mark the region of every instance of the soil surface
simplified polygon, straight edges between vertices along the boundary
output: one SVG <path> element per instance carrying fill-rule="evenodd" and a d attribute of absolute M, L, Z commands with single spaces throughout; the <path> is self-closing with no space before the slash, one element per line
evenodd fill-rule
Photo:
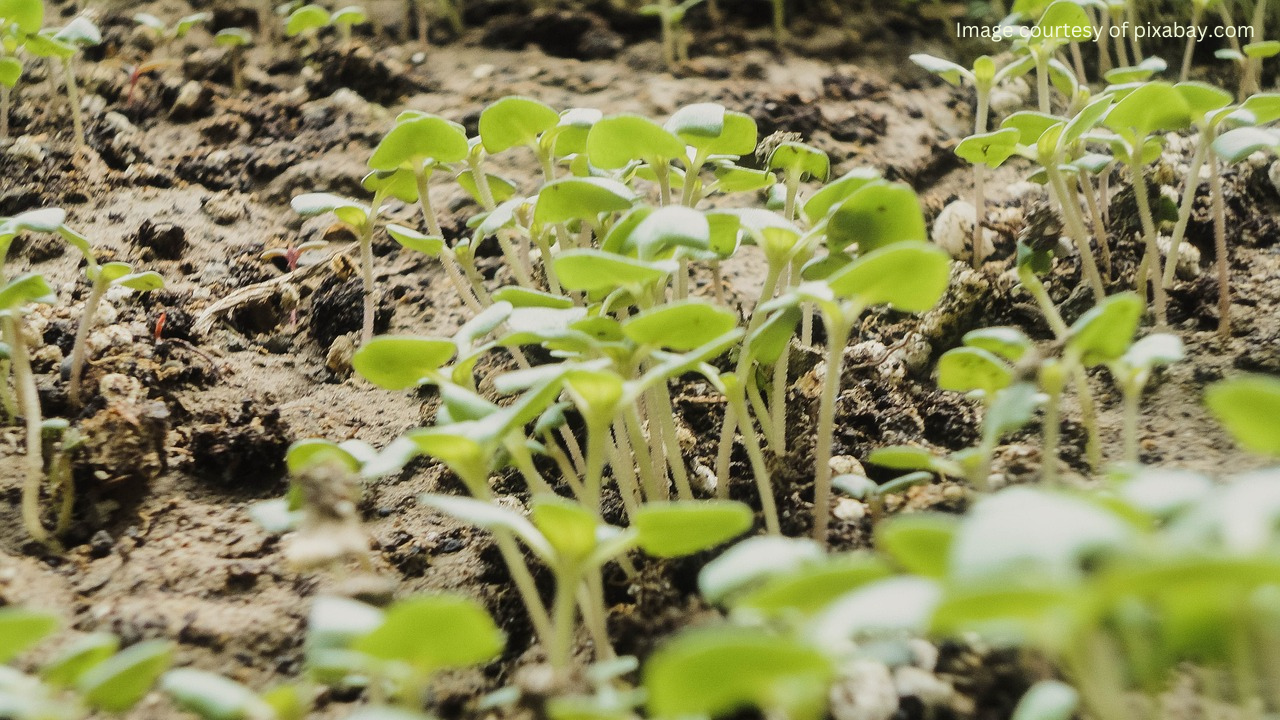
<path fill-rule="evenodd" d="M 460 487 L 437 466 L 422 463 L 366 488 L 360 506 L 380 583 L 358 573 L 299 573 L 286 568 L 280 539 L 258 528 L 245 511 L 252 503 L 283 494 L 283 451 L 299 437 L 358 438 L 379 445 L 430 420 L 432 398 L 378 390 L 350 375 L 344 361 L 360 321 L 358 281 L 349 258 L 354 237 L 324 220 L 301 220 L 288 206 L 296 193 L 325 190 L 358 197 L 369 151 L 403 108 L 437 113 L 474 129 L 481 108 L 506 94 L 527 95 L 559 108 L 581 106 L 664 117 L 685 103 L 713 100 L 756 117 L 762 132 L 790 131 L 831 154 L 834 175 L 867 164 L 916 186 L 932 220 L 947 203 L 970 194 L 969 174 L 950 151 L 971 122 L 968 95 L 936 83 L 891 50 L 931 50 L 927 42 L 903 33 L 880 42 L 875 54 L 848 61 L 852 33 L 797 32 L 796 47 L 778 55 L 753 31 L 699 32 L 693 60 L 676 75 L 663 70 L 649 24 L 600 12 L 541 11 L 523 28 L 495 3 L 460 40 L 425 50 L 410 40 L 361 37 L 348 49 L 327 37 L 319 54 L 304 62 L 286 41 L 248 52 L 247 94 L 231 94 L 227 61 L 203 30 L 172 47 L 151 50 L 129 17 L 140 10 L 173 19 L 191 10 L 184 2 L 118 3 L 98 14 L 107 41 L 78 68 L 87 113 L 88 149 L 75 149 L 64 97 L 52 94 L 39 64 L 17 92 L 12 142 L 0 143 L 0 216 L 45 206 L 61 206 L 104 256 L 162 272 L 169 287 L 149 295 L 109 296 L 94 334 L 83 408 L 70 407 L 60 373 L 87 291 L 76 253 L 32 237 L 14 247 L 9 269 L 45 273 L 60 299 L 29 319 L 44 343 L 35 358 L 46 416 L 73 417 L 91 439 L 76 461 L 77 521 L 61 553 L 28 542 L 18 516 L 23 434 L 18 426 L 0 428 L 0 604 L 27 604 L 60 612 L 76 632 L 108 630 L 132 641 L 165 637 L 179 642 L 179 660 L 263 688 L 297 674 L 309 600 L 320 593 L 404 596 L 427 590 L 456 590 L 485 601 L 510 635 L 507 656 L 480 670 L 452 675 L 439 685 L 438 710 L 445 718 L 469 715 L 478 697 L 513 681 L 539 657 L 497 554 L 486 536 L 417 506 L 419 493 Z M 1205 385 L 1237 370 L 1280 373 L 1280 196 L 1263 165 L 1228 174 L 1234 333 L 1219 339 L 1208 198 L 1201 198 L 1189 237 L 1199 254 L 1171 294 L 1171 320 L 1191 357 L 1151 382 L 1141 427 L 1144 462 L 1219 474 L 1254 467 L 1208 416 L 1200 401 Z M 995 177 L 996 253 L 979 272 L 956 264 L 953 292 L 940 308 L 920 318 L 872 313 L 853 338 L 837 414 L 836 452 L 861 457 L 876 447 L 907 442 L 953 451 L 975 443 L 980 415 L 971 401 L 933 387 L 932 362 L 971 328 L 1015 324 L 1045 342 L 1050 336 L 1030 298 L 1017 289 L 1009 261 L 1028 209 L 1044 203 L 1042 190 L 1021 181 L 1028 168 L 1014 163 Z M 637 583 L 614 578 L 607 594 L 618 652 L 645 655 L 672 630 L 715 617 L 695 593 L 700 558 L 643 566 Z M 449 335 L 465 314 L 437 262 L 402 253 L 385 237 L 375 245 L 382 292 L 379 332 Z M 950 717 L 1004 717 L 1024 686 L 1045 669 L 1013 657 L 976 657 L 969 649 L 944 647 L 936 673 L 957 690 L 943 710 Z M 811 429 L 821 369 L 817 353 L 799 349 L 793 367 L 789 450 L 777 464 L 778 499 L 788 534 L 806 533 L 812 513 Z M 691 433 L 690 465 L 713 465 L 722 402 L 702 384 L 687 381 L 673 391 L 679 423 Z M 886 511 L 963 510 L 970 491 L 946 482 L 890 498 Z M 1034 426 L 1001 449 L 996 468 L 1011 483 L 1035 478 L 1040 461 Z M 1092 375 L 1110 459 L 1119 457 L 1119 397 L 1104 370 Z M 458 186 L 438 181 L 432 195 L 448 233 L 457 233 L 476 208 Z M 761 283 L 763 261 L 748 247 L 726 270 L 737 303 L 750 302 Z M 1071 320 L 1084 306 L 1075 260 L 1066 258 L 1048 284 Z M 1132 286 L 1132 219 L 1116 211 L 1115 292 Z M 1089 482 L 1075 405 L 1070 407 L 1062 452 L 1072 482 Z M 312 239 L 331 241 L 291 276 L 261 253 Z M 837 511 L 831 537 L 840 549 L 869 545 L 871 519 Z M 532 189 L 536 163 L 517 150 L 494 158 L 496 170 Z M 218 2 L 213 29 L 252 22 L 250 10 Z M 739 448 L 732 494 L 755 504 L 754 486 Z M 130 90 L 128 68 L 150 57 L 166 61 Z M 171 705 L 152 696 L 131 717 L 173 717 Z M 321 716 L 339 716 L 355 696 L 322 697 Z M 392 220 L 417 226 L 416 208 L 395 206 Z M 922 703 L 906 697 L 899 717 L 925 717 Z M 481 258 L 481 271 L 502 282 L 499 258 Z M 406 34 L 401 18 L 391 11 L 388 32 Z M 1170 168 L 1186 162 L 1171 142 Z M 869 465 L 873 480 L 892 477 Z"/>

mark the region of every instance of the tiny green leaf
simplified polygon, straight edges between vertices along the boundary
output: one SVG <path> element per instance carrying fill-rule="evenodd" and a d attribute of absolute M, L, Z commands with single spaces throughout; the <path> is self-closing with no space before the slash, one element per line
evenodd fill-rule
<path fill-rule="evenodd" d="M 380 387 L 391 390 L 400 390 L 413 387 L 439 369 L 452 358 L 457 348 L 453 341 L 411 336 L 380 336 L 372 339 L 356 351 L 352 358 L 352 366 L 361 376 Z"/>
<path fill-rule="evenodd" d="M 676 502 L 648 503 L 640 507 L 631 520 L 638 533 L 638 544 L 646 553 L 658 557 L 680 557 L 712 548 L 736 537 L 749 529 L 753 521 L 753 515 L 749 507 L 736 501 L 682 501 Z"/>
<path fill-rule="evenodd" d="M 173 647 L 170 642 L 159 640 L 151 640 L 138 643 L 91 668 L 78 679 L 76 686 L 87 703 L 95 708 L 109 712 L 118 713 L 128 710 L 144 697 L 172 661 Z"/>
<path fill-rule="evenodd" d="M 690 299 L 664 305 L 644 311 L 624 323 L 622 332 L 636 344 L 650 345 L 681 351 L 692 350 L 709 342 L 733 329 L 737 324 L 737 314 L 723 307 L 702 301 Z"/>
<path fill-rule="evenodd" d="M 1206 403 L 1213 414 L 1228 430 L 1240 445 L 1253 452 L 1270 456 L 1280 456 L 1280 379 L 1261 375 L 1247 375 L 1214 383 L 1206 393 Z"/>
<path fill-rule="evenodd" d="M 58 629 L 59 622 L 57 617 L 49 613 L 16 607 L 0 607 L 0 664 L 8 662 Z"/>
<path fill-rule="evenodd" d="M 507 96 L 487 106 L 481 113 L 478 124 L 479 135 L 487 152 L 494 154 L 519 145 L 533 146 L 537 143 L 539 135 L 558 124 L 561 116 L 555 110 L 541 102 L 529 98 L 517 96 Z"/>
<path fill-rule="evenodd" d="M 506 639 L 485 609 L 473 600 L 453 595 L 427 595 L 399 601 L 386 609 L 381 626 L 352 643 L 353 649 L 380 659 L 406 662 L 421 672 L 429 674 L 445 669 L 470 666 L 490 660 L 502 652 Z"/>

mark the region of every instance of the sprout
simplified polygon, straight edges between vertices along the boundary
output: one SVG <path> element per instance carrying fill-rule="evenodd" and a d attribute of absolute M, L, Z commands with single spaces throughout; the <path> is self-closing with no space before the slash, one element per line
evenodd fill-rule
<path fill-rule="evenodd" d="M 233 92 L 240 94 L 244 91 L 243 66 L 244 61 L 243 56 L 245 47 L 252 45 L 253 41 L 252 35 L 247 31 L 240 28 L 226 28 L 218 32 L 215 36 L 215 41 L 218 45 L 228 48 L 232 73 L 232 82 Z"/>
<path fill-rule="evenodd" d="M 97 26 L 85 16 L 79 16 L 60 29 L 43 31 L 38 34 L 29 35 L 24 46 L 31 54 L 47 59 L 51 62 L 56 59 L 60 61 L 63 67 L 66 90 L 72 114 L 74 135 L 77 148 L 84 149 L 86 145 L 79 95 L 75 76 L 74 59 L 82 48 L 99 45 L 102 41 L 102 36 Z"/>
<path fill-rule="evenodd" d="M 361 255 L 361 273 L 363 288 L 363 316 L 361 334 L 361 342 L 367 342 L 373 337 L 374 325 L 374 295 L 376 291 L 373 272 L 372 243 L 374 227 L 383 202 L 389 190 L 389 184 L 383 183 L 374 191 L 374 203 L 369 207 L 351 200 L 327 193 L 310 193 L 297 196 L 290 202 L 294 211 L 305 217 L 332 213 L 341 221 L 354 229 L 359 239 Z"/>
<path fill-rule="evenodd" d="M 48 303 L 53 301 L 53 291 L 41 275 L 30 273 L 16 277 L 0 289 L 0 327 L 3 331 L 3 341 L 8 345 L 18 403 L 26 425 L 26 461 L 25 477 L 22 487 L 22 515 L 24 526 L 32 538 L 39 542 L 50 542 L 50 536 L 42 524 L 40 504 L 40 490 L 45 477 L 43 450 L 43 425 L 39 394 L 31 364 L 23 324 L 25 309 L 30 303 Z"/>
<path fill-rule="evenodd" d="M 97 309 L 104 294 L 110 287 L 123 287 L 140 292 L 150 292 L 164 287 L 164 280 L 157 272 L 135 272 L 128 263 L 113 262 L 102 265 L 91 265 L 86 268 L 86 275 L 90 282 L 90 290 L 84 304 L 83 312 L 73 348 L 71 359 L 68 393 L 72 407 L 78 407 L 81 401 L 81 381 L 86 354 L 86 345 L 89 333 L 93 326 Z"/>
<path fill-rule="evenodd" d="M 1280 456 L 1280 424 L 1276 420 L 1280 415 L 1280 379 L 1259 375 L 1246 375 L 1237 378 L 1221 381 L 1211 386 L 1206 393 L 1206 403 L 1214 415 L 1228 430 L 1240 445 L 1253 452 L 1269 456 Z"/>
<path fill-rule="evenodd" d="M 353 27 L 357 25 L 365 25 L 368 21 L 368 15 L 364 8 L 356 5 L 342 7 L 331 14 L 330 23 L 338 28 L 342 45 L 346 48 L 351 47 L 352 41 Z"/>
<path fill-rule="evenodd" d="M 285 19 L 285 35 L 290 38 L 301 36 L 305 39 L 304 54 L 313 54 L 318 47 L 317 37 L 319 30 L 330 24 L 331 16 L 329 11 L 320 5 L 312 4 L 306 4 L 292 11 Z"/>
<path fill-rule="evenodd" d="M 1121 390 L 1124 400 L 1124 434 L 1125 462 L 1136 465 L 1139 461 L 1138 432 L 1137 426 L 1142 392 L 1156 367 L 1181 361 L 1184 356 L 1183 344 L 1175 334 L 1154 334 L 1137 341 L 1118 359 L 1108 365 Z"/>

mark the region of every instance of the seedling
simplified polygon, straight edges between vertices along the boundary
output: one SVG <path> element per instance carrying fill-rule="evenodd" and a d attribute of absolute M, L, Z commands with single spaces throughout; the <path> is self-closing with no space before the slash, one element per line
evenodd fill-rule
<path fill-rule="evenodd" d="M 73 120 L 73 129 L 77 146 L 82 149 L 86 147 L 79 93 L 75 76 L 74 59 L 82 48 L 97 45 L 102 42 L 102 36 L 96 25 L 86 17 L 79 16 L 62 28 L 28 36 L 24 47 L 34 55 L 45 58 L 51 63 L 57 60 L 62 66 L 66 90 Z"/>
<path fill-rule="evenodd" d="M 606 615 L 599 572 L 602 565 L 621 557 L 634 546 L 659 557 L 678 557 L 699 552 L 738 536 L 750 526 L 751 511 L 739 503 L 721 501 L 650 504 L 638 510 L 631 529 L 625 530 L 604 524 L 590 511 L 555 495 L 540 495 L 533 500 L 529 519 L 499 506 L 475 500 L 430 494 L 421 498 L 425 504 L 486 529 L 503 529 L 520 538 L 532 552 L 550 567 L 557 579 L 552 614 L 554 633 L 548 651 L 552 667 L 563 673 L 569 665 L 578 608 L 596 645 L 597 660 L 613 658 L 605 626 Z"/>
<path fill-rule="evenodd" d="M 44 9 L 42 0 L 11 0 L 0 8 L 0 140 L 8 137 L 10 107 L 12 91 L 21 77 L 24 64 L 15 55 L 30 35 L 38 33 L 42 26 L 44 18 Z"/>
<path fill-rule="evenodd" d="M 688 50 L 689 40 L 683 26 L 683 22 L 688 11 L 704 0 L 685 0 L 679 3 L 674 3 L 670 0 L 660 0 L 659 3 L 645 5 L 639 9 L 642 15 L 655 16 L 659 18 L 661 25 L 661 33 L 664 59 L 669 69 L 689 60 Z"/>
<path fill-rule="evenodd" d="M 1135 466 L 1139 460 L 1138 430 L 1139 406 L 1144 388 L 1157 367 L 1174 363 L 1183 359 L 1184 353 L 1182 342 L 1175 334 L 1154 334 L 1135 342 L 1119 359 L 1112 362 L 1108 366 L 1122 392 L 1124 404 L 1124 461 Z"/>
<path fill-rule="evenodd" d="M 129 264 L 121 262 L 113 262 L 103 265 L 90 264 L 85 270 L 90 283 L 89 294 L 86 299 L 72 354 L 68 392 L 72 406 L 79 406 L 81 398 L 81 381 L 86 354 L 86 344 L 89 333 L 93 326 L 97 309 L 104 294 L 110 287 L 123 287 L 140 292 L 150 292 L 164 287 L 163 278 L 155 271 L 135 272 Z"/>
<path fill-rule="evenodd" d="M 244 89 L 244 56 L 244 48 L 253 44 L 252 35 L 247 31 L 240 28 L 226 28 L 218 32 L 215 36 L 215 41 L 218 45 L 227 48 L 231 67 L 233 93 L 240 94 Z"/>
<path fill-rule="evenodd" d="M 824 546 L 827 541 L 832 470 L 830 464 L 835 428 L 835 407 L 840 385 L 845 350 L 854 324 L 863 311 L 873 306 L 884 305 L 906 312 L 923 312 L 933 307 L 941 298 L 949 283 L 950 271 L 949 257 L 937 247 L 923 242 L 901 239 L 901 233 L 913 231 L 919 208 L 913 193 L 897 195 L 876 195 L 877 203 L 896 202 L 888 212 L 882 206 L 878 216 L 886 223 L 863 225 L 859 245 L 866 254 L 822 280 L 805 283 L 766 307 L 784 307 L 807 301 L 817 304 L 827 330 L 827 360 L 819 407 L 815 461 L 814 538 Z M 857 206 L 845 208 L 852 214 Z"/>
<path fill-rule="evenodd" d="M 295 197 L 291 204 L 294 210 L 304 217 L 309 217 L 331 213 L 356 232 L 360 246 L 361 272 L 363 291 L 363 316 L 361 334 L 361 342 L 368 342 L 373 336 L 376 287 L 373 272 L 372 244 L 374 229 L 382 204 L 390 190 L 384 186 L 375 190 L 373 203 L 370 207 L 351 200 L 327 193 L 311 193 Z"/>
<path fill-rule="evenodd" d="M 304 55 L 313 54 L 319 47 L 318 36 L 320 30 L 329 25 L 331 18 L 329 11 L 320 5 L 312 4 L 306 4 L 292 11 L 285 19 L 285 35 L 290 38 L 302 36 L 304 40 Z"/>
<path fill-rule="evenodd" d="M 425 47 L 429 42 L 428 32 L 430 25 L 430 15 L 429 0 L 408 0 L 411 8 L 416 13 L 416 21 L 419 43 Z M 461 14 L 454 0 L 436 0 L 437 8 L 455 34 L 460 35 L 464 28 Z"/>
<path fill-rule="evenodd" d="M 1147 253 L 1139 273 L 1138 288 L 1145 293 L 1147 280 L 1152 278 L 1153 302 L 1157 323 L 1164 326 L 1167 322 L 1166 299 L 1163 281 L 1163 267 L 1157 241 L 1158 231 L 1150 203 L 1144 167 L 1152 160 L 1147 148 L 1157 134 L 1188 128 L 1192 121 L 1191 108 L 1183 94 L 1166 82 L 1150 82 L 1142 85 L 1132 91 L 1111 108 L 1104 122 L 1119 138 L 1113 145 L 1116 155 L 1128 165 L 1141 221 Z M 1169 262 L 1176 262 L 1176 258 L 1170 258 Z"/>
<path fill-rule="evenodd" d="M 368 20 L 368 15 L 364 8 L 360 6 L 353 5 L 343 7 L 333 13 L 330 20 L 331 24 L 338 28 L 339 36 L 343 47 L 348 48 L 352 47 L 353 30 L 354 26 L 367 24 Z"/>
<path fill-rule="evenodd" d="M 207 12 L 199 12 L 182 17 L 171 26 L 167 25 L 163 20 L 149 13 L 138 13 L 133 16 L 133 20 L 140 25 L 149 29 L 154 35 L 157 46 L 162 49 L 173 42 L 183 39 L 195 28 L 212 20 L 212 14 Z"/>
<path fill-rule="evenodd" d="M 97 632 L 71 643 L 40 666 L 36 675 L 29 675 L 10 667 L 0 666 L 0 705 L 8 716 L 20 719 L 79 720 L 92 714 L 123 714 L 138 704 L 171 663 L 174 650 L 169 642 L 157 640 L 144 641 L 119 651 L 120 639 L 113 635 Z M 16 607 L 4 607 L 0 612 L 0 662 L 10 662 L 55 633 L 61 624 L 57 617 L 45 612 Z"/>
<path fill-rule="evenodd" d="M 32 538 L 40 542 L 50 542 L 50 537 L 41 519 L 40 494 L 45 476 L 43 449 L 43 422 L 38 390 L 31 366 L 27 342 L 23 328 L 23 318 L 27 306 L 33 303 L 49 303 L 54 300 L 53 291 L 42 276 L 30 273 L 16 277 L 0 289 L 0 328 L 8 348 L 18 404 L 26 426 L 26 464 L 22 493 L 22 516 L 24 525 Z"/>
<path fill-rule="evenodd" d="M 973 240 L 973 265 L 976 269 L 981 264 L 980 249 L 982 244 L 986 214 L 985 181 L 986 169 L 999 167 L 1011 154 L 1019 136 L 1003 130 L 988 134 L 990 98 L 993 89 L 1028 72 L 1034 65 L 1034 60 L 1029 56 L 998 68 L 996 62 L 988 56 L 982 56 L 975 60 L 972 69 L 926 54 L 911 55 L 912 61 L 952 85 L 959 86 L 963 82 L 973 86 L 976 94 L 973 135 L 957 146 L 956 153 L 974 165 L 974 205 L 976 213 Z"/>

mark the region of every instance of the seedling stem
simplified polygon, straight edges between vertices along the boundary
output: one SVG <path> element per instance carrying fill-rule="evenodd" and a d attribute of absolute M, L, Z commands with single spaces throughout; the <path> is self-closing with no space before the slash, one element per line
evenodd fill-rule
<path fill-rule="evenodd" d="M 50 537 L 41 520 L 40 505 L 40 492 L 44 477 L 42 418 L 38 392 L 20 319 L 12 313 L 6 313 L 1 319 L 5 340 L 10 346 L 16 390 L 26 427 L 26 467 L 22 495 L 22 516 L 25 527 L 32 538 L 38 542 L 49 543 Z"/>
<path fill-rule="evenodd" d="M 81 319 L 76 335 L 72 353 L 68 391 L 69 399 L 73 407 L 79 407 L 81 400 L 81 388 L 83 372 L 87 351 L 87 341 L 99 304 L 110 282 L 100 270 L 93 279 L 85 301 Z"/>

